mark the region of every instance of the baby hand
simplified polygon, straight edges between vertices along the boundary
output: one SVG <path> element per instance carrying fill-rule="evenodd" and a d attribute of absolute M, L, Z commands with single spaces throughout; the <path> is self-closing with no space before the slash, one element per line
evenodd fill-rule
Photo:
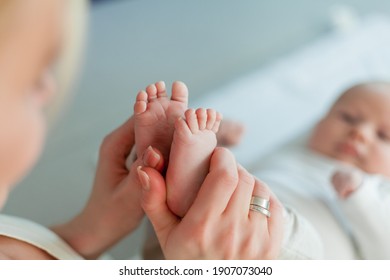
<path fill-rule="evenodd" d="M 344 168 L 342 169 L 336 170 L 332 176 L 331 181 L 338 195 L 341 199 L 345 199 L 351 194 L 359 188 L 363 181 L 363 173 L 357 169 L 353 168 Z"/>

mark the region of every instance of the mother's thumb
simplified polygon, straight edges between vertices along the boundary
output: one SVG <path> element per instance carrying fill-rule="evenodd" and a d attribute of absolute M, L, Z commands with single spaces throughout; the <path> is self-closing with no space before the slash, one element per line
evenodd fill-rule
<path fill-rule="evenodd" d="M 178 217 L 171 212 L 166 203 L 166 187 L 164 179 L 161 174 L 154 169 L 146 167 L 138 167 L 137 171 L 142 187 L 142 193 L 141 204 L 146 214 L 150 220 L 153 226 L 161 245 L 164 244 L 168 237 L 171 230 L 175 228 L 179 221 Z"/>

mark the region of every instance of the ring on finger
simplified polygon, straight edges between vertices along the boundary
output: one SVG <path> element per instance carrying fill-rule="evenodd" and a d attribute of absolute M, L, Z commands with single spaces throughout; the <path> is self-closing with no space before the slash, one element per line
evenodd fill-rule
<path fill-rule="evenodd" d="M 251 198 L 250 205 L 255 205 L 263 208 L 267 210 L 269 210 L 270 205 L 270 201 L 267 199 L 257 196 L 252 196 Z"/>
<path fill-rule="evenodd" d="M 267 217 L 270 218 L 271 216 L 271 212 L 267 209 L 265 209 L 265 208 L 255 204 L 251 204 L 249 209 L 253 211 L 258 212 L 263 214 Z"/>

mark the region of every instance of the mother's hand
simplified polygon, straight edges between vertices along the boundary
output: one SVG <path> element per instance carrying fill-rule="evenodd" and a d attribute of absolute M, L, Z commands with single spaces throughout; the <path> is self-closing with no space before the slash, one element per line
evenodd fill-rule
<path fill-rule="evenodd" d="M 143 188 L 142 205 L 154 228 L 166 259 L 273 259 L 277 257 L 280 251 L 283 233 L 282 216 L 282 206 L 265 184 L 257 180 L 244 169 L 236 164 L 234 157 L 229 151 L 223 148 L 217 148 L 212 156 L 209 173 L 205 179 L 196 199 L 188 212 L 183 219 L 178 218 L 169 209 L 166 204 L 166 189 L 164 179 L 156 170 L 144 167 L 139 173 Z M 249 210 L 250 201 L 253 194 L 270 200 L 270 210 L 272 214 L 269 219 L 261 213 Z"/>
<path fill-rule="evenodd" d="M 78 252 L 85 258 L 95 258 L 132 231 L 138 226 L 144 215 L 143 211 L 140 204 L 141 194 L 141 189 L 136 170 L 138 166 L 147 166 L 155 168 L 157 170 L 161 170 L 163 166 L 163 162 L 161 154 L 157 153 L 150 147 L 144 152 L 143 157 L 136 160 L 131 166 L 129 171 L 126 166 L 126 160 L 134 144 L 134 123 L 133 118 L 131 118 L 107 136 L 105 138 L 100 148 L 98 165 L 92 191 L 89 199 L 85 207 L 80 214 L 67 223 L 53 227 L 54 231 L 66 241 Z"/>

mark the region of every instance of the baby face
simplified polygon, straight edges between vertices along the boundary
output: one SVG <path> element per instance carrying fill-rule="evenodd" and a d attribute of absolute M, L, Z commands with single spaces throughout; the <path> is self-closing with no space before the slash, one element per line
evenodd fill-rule
<path fill-rule="evenodd" d="M 343 94 L 326 115 L 316 126 L 309 140 L 309 147 L 313 150 L 322 154 L 359 168 L 368 173 L 372 173 L 381 174 L 390 178 L 390 85 L 383 83 L 374 83 L 354 87 Z"/>

